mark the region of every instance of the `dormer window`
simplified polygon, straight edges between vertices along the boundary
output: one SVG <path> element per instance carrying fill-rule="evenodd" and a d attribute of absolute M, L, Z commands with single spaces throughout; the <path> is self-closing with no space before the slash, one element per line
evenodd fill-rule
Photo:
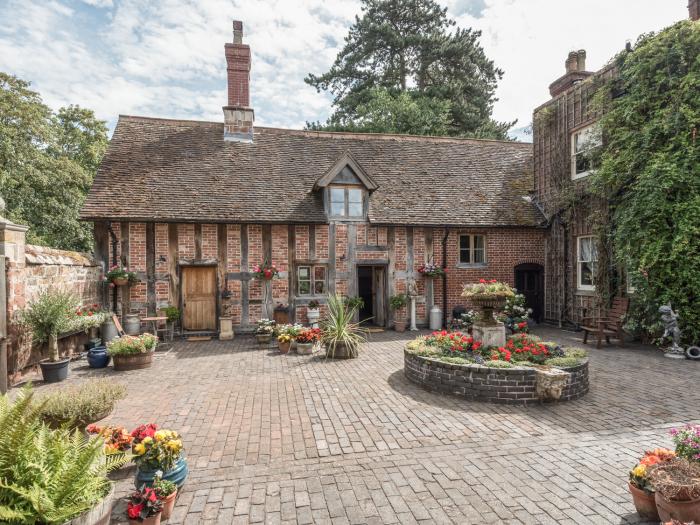
<path fill-rule="evenodd" d="M 329 200 L 330 204 L 329 209 L 330 215 L 336 217 L 348 217 L 355 218 L 364 216 L 364 200 L 363 196 L 364 192 L 360 187 L 340 186 L 332 185 L 329 190 Z"/>

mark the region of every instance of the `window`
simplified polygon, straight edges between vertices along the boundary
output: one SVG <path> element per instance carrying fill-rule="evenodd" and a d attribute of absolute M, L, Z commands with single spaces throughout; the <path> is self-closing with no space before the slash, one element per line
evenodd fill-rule
<path fill-rule="evenodd" d="M 583 290 L 595 290 L 594 282 L 595 278 L 597 262 L 597 249 L 594 237 L 590 236 L 578 237 L 577 272 L 577 279 L 578 289 Z"/>
<path fill-rule="evenodd" d="M 599 167 L 599 159 L 602 142 L 600 134 L 600 128 L 594 124 L 573 133 L 571 146 L 572 158 L 571 163 L 572 179 L 582 178 L 589 174 Z"/>
<path fill-rule="evenodd" d="M 481 235 L 464 234 L 459 236 L 459 264 L 486 264 L 485 249 L 485 237 Z"/>
<path fill-rule="evenodd" d="M 297 291 L 298 295 L 323 295 L 326 291 L 326 267 L 319 265 L 311 266 L 297 266 Z"/>
<path fill-rule="evenodd" d="M 355 187 L 331 187 L 329 192 L 330 198 L 329 210 L 331 216 L 342 217 L 348 217 L 355 218 L 364 216 L 364 193 L 362 189 Z"/>

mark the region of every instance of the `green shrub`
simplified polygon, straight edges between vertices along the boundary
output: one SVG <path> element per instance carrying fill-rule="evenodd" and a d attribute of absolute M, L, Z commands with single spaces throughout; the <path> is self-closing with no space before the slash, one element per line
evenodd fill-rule
<path fill-rule="evenodd" d="M 166 317 L 167 323 L 172 323 L 176 322 L 180 319 L 181 315 L 180 311 L 177 307 L 173 306 L 169 306 L 162 308 L 162 312 Z"/>
<path fill-rule="evenodd" d="M 137 336 L 132 336 L 126 335 L 111 341 L 107 344 L 107 351 L 110 356 L 121 355 L 131 355 L 147 353 L 154 351 L 158 341 L 157 337 L 148 333 Z"/>
<path fill-rule="evenodd" d="M 545 365 L 561 368 L 567 368 L 574 367 L 579 365 L 583 362 L 583 358 L 571 357 L 555 357 L 545 361 Z"/>
<path fill-rule="evenodd" d="M 408 295 L 404 294 L 399 294 L 393 296 L 389 298 L 389 304 L 392 309 L 397 310 L 407 305 L 409 301 Z"/>
<path fill-rule="evenodd" d="M 439 358 L 440 360 L 446 363 L 453 364 L 474 364 L 473 360 L 461 357 L 456 357 L 443 356 Z"/>
<path fill-rule="evenodd" d="M 64 523 L 79 515 L 92 507 L 108 494 L 112 485 L 106 476 L 107 472 L 124 464 L 127 458 L 105 457 L 102 439 L 88 439 L 81 431 L 53 430 L 41 423 L 42 404 L 33 402 L 32 390 L 28 386 L 19 393 L 13 404 L 7 396 L 0 396 L 0 523 L 37 524 L 56 525 Z"/>
<path fill-rule="evenodd" d="M 573 347 L 565 349 L 565 357 L 577 358 L 582 359 L 588 357 L 588 353 L 585 349 Z"/>
<path fill-rule="evenodd" d="M 85 428 L 88 424 L 98 421 L 111 413 L 117 401 L 126 397 L 126 389 L 123 385 L 107 379 L 95 379 L 78 386 L 63 388 L 47 395 L 41 399 L 41 417 L 49 426 L 56 427 L 68 425 L 72 428 Z"/>
<path fill-rule="evenodd" d="M 513 366 L 510 362 L 499 360 L 488 360 L 484 362 L 484 366 L 491 368 L 500 368 L 504 369 L 508 368 L 512 368 Z"/>

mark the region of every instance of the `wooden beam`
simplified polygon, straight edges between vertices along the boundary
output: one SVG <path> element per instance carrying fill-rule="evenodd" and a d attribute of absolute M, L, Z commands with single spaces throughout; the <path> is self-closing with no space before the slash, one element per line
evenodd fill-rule
<path fill-rule="evenodd" d="M 218 291 L 216 304 L 217 312 L 217 325 L 218 323 L 218 317 L 224 316 L 222 294 L 227 288 L 227 224 L 217 224 L 217 275 Z"/>
<path fill-rule="evenodd" d="M 95 259 L 99 262 L 102 268 L 103 272 L 107 272 L 110 266 L 109 261 L 110 248 L 109 235 L 106 222 L 102 221 L 98 221 L 93 224 L 94 238 L 95 242 L 94 255 Z M 109 296 L 109 287 L 98 285 L 100 301 L 104 308 L 109 308 L 110 299 Z"/>
<path fill-rule="evenodd" d="M 169 285 L 169 301 L 171 305 L 177 305 L 180 310 L 182 309 L 180 304 L 181 300 L 179 290 L 178 257 L 178 223 L 168 223 L 168 263 Z"/>
<path fill-rule="evenodd" d="M 387 286 L 386 289 L 387 301 L 388 303 L 388 298 L 394 296 L 395 264 L 395 231 L 393 226 L 387 226 L 387 233 L 388 255 L 387 277 L 386 275 Z M 394 313 L 392 309 L 389 309 L 387 323 L 387 327 L 392 325 L 394 317 Z"/>
<path fill-rule="evenodd" d="M 195 256 L 195 260 L 202 260 L 202 223 L 194 223 L 194 238 Z"/>
<path fill-rule="evenodd" d="M 120 222 L 120 232 L 121 254 L 120 261 L 122 267 L 129 267 L 130 253 L 129 241 L 130 231 L 130 222 Z M 123 316 L 131 312 L 130 290 L 130 286 L 118 287 L 121 295 L 122 317 L 122 322 L 125 320 Z"/>
<path fill-rule="evenodd" d="M 425 259 L 423 262 L 434 261 L 434 256 L 433 249 L 434 251 L 433 238 L 433 229 L 429 227 L 424 228 L 425 242 Z M 426 320 L 429 320 L 430 310 L 434 304 L 434 294 L 433 279 L 424 279 L 425 291 L 426 313 Z"/>
<path fill-rule="evenodd" d="M 315 224 L 309 224 L 308 229 L 309 232 L 308 255 L 309 260 L 315 260 L 316 245 L 316 241 L 315 236 L 316 231 Z"/>
<path fill-rule="evenodd" d="M 250 301 L 249 290 L 249 281 L 244 279 L 241 283 L 241 325 L 245 326 L 249 324 L 249 305 Z M 248 226 L 242 223 L 240 232 L 241 238 L 241 269 L 243 273 L 248 271 Z"/>
<path fill-rule="evenodd" d="M 290 224 L 288 228 L 288 298 L 289 318 L 291 323 L 296 322 L 294 277 L 296 272 L 294 268 L 295 256 L 295 243 L 296 237 L 295 233 L 296 229 L 294 225 Z M 310 242 L 310 236 L 309 238 L 309 244 Z"/>
<path fill-rule="evenodd" d="M 357 226 L 356 224 L 348 224 L 347 229 L 347 249 L 346 258 L 348 277 L 347 281 L 348 291 L 348 295 L 352 297 L 356 297 L 358 293 L 357 271 L 355 266 L 356 250 Z"/>
<path fill-rule="evenodd" d="M 149 316 L 154 316 L 156 313 L 156 297 L 155 268 L 156 264 L 155 257 L 155 223 L 151 222 L 146 223 L 146 272 L 147 276 L 146 280 L 147 286 L 147 309 Z"/>
<path fill-rule="evenodd" d="M 335 223 L 330 223 L 328 226 L 328 247 L 329 259 L 328 276 L 329 294 L 335 294 L 336 288 L 336 248 L 335 243 L 336 231 L 336 227 Z"/>

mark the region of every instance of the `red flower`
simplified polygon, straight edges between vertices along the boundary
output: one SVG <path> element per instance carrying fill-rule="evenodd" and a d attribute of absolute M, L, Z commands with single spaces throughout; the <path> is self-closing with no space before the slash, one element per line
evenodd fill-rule
<path fill-rule="evenodd" d="M 486 280 L 482 278 L 482 279 L 479 280 L 480 283 L 485 284 L 486 282 Z"/>
<path fill-rule="evenodd" d="M 143 503 L 135 504 L 129 503 L 128 506 L 128 517 L 131 519 L 138 519 L 143 508 Z"/>

